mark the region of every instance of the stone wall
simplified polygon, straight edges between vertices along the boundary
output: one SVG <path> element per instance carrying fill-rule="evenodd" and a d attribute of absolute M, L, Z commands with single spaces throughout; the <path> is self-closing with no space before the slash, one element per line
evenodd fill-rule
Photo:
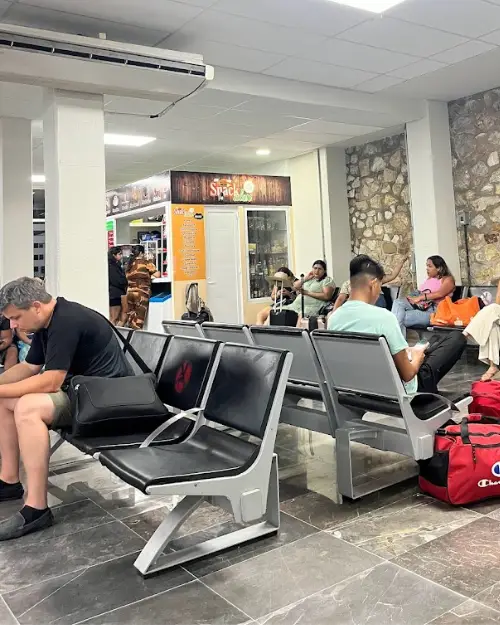
<path fill-rule="evenodd" d="M 410 210 L 410 197 L 405 133 L 358 146 L 346 149 L 346 165 L 347 185 L 351 230 L 351 242 L 353 254 L 367 253 L 382 263 L 388 273 L 401 258 L 412 250 L 413 244 Z M 408 263 L 402 271 L 399 282 L 407 286 L 411 285 L 412 279 Z"/>
<path fill-rule="evenodd" d="M 469 242 L 472 284 L 489 285 L 495 277 L 500 275 L 500 88 L 488 91 L 449 103 L 449 111 L 456 211 L 470 211 Z M 463 237 L 463 229 L 459 227 L 459 240 L 462 278 L 467 284 L 466 258 Z"/>

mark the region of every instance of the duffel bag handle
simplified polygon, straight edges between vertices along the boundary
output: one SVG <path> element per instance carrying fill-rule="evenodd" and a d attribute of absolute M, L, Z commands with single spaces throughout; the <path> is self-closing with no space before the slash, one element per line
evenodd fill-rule
<path fill-rule="evenodd" d="M 468 417 L 464 417 L 461 422 L 460 427 L 460 433 L 463 445 L 470 445 L 471 443 L 469 435 L 469 422 Z"/>

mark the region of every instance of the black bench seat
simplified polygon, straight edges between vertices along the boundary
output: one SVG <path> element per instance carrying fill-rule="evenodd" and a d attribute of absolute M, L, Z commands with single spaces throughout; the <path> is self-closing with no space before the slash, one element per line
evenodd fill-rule
<path fill-rule="evenodd" d="M 204 426 L 190 439 L 181 445 L 165 446 L 158 445 L 153 447 L 103 452 L 99 458 L 101 463 L 119 477 L 132 486 L 146 493 L 148 487 L 158 484 L 167 484 L 204 479 L 233 476 L 243 472 L 255 459 L 259 446 L 208 426 Z"/>

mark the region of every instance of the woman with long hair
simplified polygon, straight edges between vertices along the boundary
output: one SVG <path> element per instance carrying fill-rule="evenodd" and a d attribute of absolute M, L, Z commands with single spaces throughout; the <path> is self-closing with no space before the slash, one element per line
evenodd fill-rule
<path fill-rule="evenodd" d="M 122 251 L 120 247 L 111 247 L 108 252 L 108 278 L 109 300 L 109 318 L 113 325 L 121 324 L 125 323 L 127 311 L 127 298 L 126 298 L 128 282 L 122 266 Z"/>
<path fill-rule="evenodd" d="M 443 258 L 437 254 L 428 258 L 426 263 L 427 279 L 420 285 L 418 294 L 404 298 L 396 299 L 391 310 L 397 319 L 404 337 L 406 337 L 406 328 L 419 327 L 426 327 L 430 325 L 431 316 L 435 311 L 439 303 L 455 291 L 455 280 Z"/>
<path fill-rule="evenodd" d="M 137 245 L 132 248 L 132 253 L 128 261 L 126 269 L 126 277 L 128 281 L 127 299 L 128 305 L 128 314 L 127 325 L 133 329 L 143 329 L 148 310 L 151 293 L 151 280 L 155 277 L 160 277 L 160 273 L 154 263 L 145 258 L 145 248 L 141 245 Z"/>

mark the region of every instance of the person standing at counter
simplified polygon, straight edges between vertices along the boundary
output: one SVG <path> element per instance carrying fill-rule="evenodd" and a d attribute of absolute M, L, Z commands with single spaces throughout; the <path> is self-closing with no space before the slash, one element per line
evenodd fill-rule
<path fill-rule="evenodd" d="M 118 247 L 112 247 L 108 253 L 108 272 L 109 294 L 109 318 L 113 325 L 123 324 L 125 322 L 127 313 L 127 290 L 128 284 L 126 276 L 122 266 L 122 250 Z"/>
<path fill-rule="evenodd" d="M 157 278 L 161 276 L 154 263 L 146 259 L 144 246 L 140 245 L 134 246 L 126 270 L 126 278 L 128 282 L 127 299 L 128 308 L 127 325 L 133 329 L 143 329 L 147 314 L 151 295 L 151 282 L 152 278 Z"/>

